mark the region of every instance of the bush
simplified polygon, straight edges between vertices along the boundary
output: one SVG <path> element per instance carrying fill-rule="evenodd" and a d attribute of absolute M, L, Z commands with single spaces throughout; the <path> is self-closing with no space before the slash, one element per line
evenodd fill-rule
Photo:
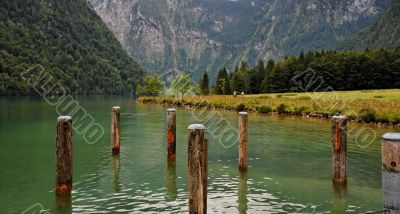
<path fill-rule="evenodd" d="M 209 103 L 205 100 L 201 101 L 198 101 L 196 104 L 196 106 L 203 107 L 205 107 L 209 105 Z"/>
<path fill-rule="evenodd" d="M 236 106 L 236 110 L 239 111 L 244 111 L 246 109 L 246 105 L 242 103 L 241 103 L 237 105 Z"/>
<path fill-rule="evenodd" d="M 359 119 L 363 120 L 363 121 L 368 123 L 371 122 L 375 122 L 376 120 L 376 112 L 373 110 L 369 108 L 366 108 L 362 109 L 359 113 Z"/>
<path fill-rule="evenodd" d="M 295 107 L 295 114 L 297 115 L 301 115 L 306 109 L 306 107 L 302 106 L 300 107 Z"/>
<path fill-rule="evenodd" d="M 263 99 L 270 99 L 271 97 L 267 95 L 261 95 L 263 96 L 259 96 L 258 98 Z"/>
<path fill-rule="evenodd" d="M 224 104 L 219 102 L 216 102 L 211 105 L 216 108 L 220 108 L 224 106 Z"/>
<path fill-rule="evenodd" d="M 172 103 L 177 106 L 182 106 L 182 102 L 179 100 L 177 100 Z"/>
<path fill-rule="evenodd" d="M 260 113 L 268 113 L 272 111 L 272 108 L 268 106 L 262 105 L 264 106 L 257 107 L 256 110 Z"/>
<path fill-rule="evenodd" d="M 142 103 L 157 103 L 154 101 L 157 101 L 153 98 L 147 97 L 142 99 Z"/>
<path fill-rule="evenodd" d="M 286 113 L 287 112 L 286 109 L 286 105 L 284 104 L 280 104 L 279 106 L 278 104 L 277 111 L 279 113 Z"/>
<path fill-rule="evenodd" d="M 309 100 L 312 98 L 309 96 L 299 96 L 301 97 L 297 97 L 296 99 L 301 100 Z"/>

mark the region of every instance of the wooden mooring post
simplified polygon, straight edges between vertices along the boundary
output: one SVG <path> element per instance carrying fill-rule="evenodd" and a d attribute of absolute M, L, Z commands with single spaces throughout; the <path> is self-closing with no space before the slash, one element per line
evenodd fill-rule
<path fill-rule="evenodd" d="M 172 108 L 171 108 L 167 110 L 167 154 L 168 162 L 171 163 L 175 163 L 176 159 L 176 109 Z"/>
<path fill-rule="evenodd" d="M 248 113 L 246 112 L 239 112 L 239 170 L 242 171 L 246 171 L 248 167 L 248 153 L 247 155 L 248 133 L 247 127 L 248 125 Z"/>
<path fill-rule="evenodd" d="M 207 183 L 208 175 L 208 139 L 204 139 L 203 150 L 203 161 L 204 165 L 203 170 L 203 180 L 204 184 L 203 189 L 203 199 L 205 213 L 207 210 L 207 191 L 208 181 Z"/>
<path fill-rule="evenodd" d="M 343 116 L 333 116 L 332 119 L 332 180 L 334 185 L 342 185 L 342 186 L 347 184 L 347 117 Z"/>
<path fill-rule="evenodd" d="M 115 106 L 112 108 L 111 117 L 111 135 L 112 153 L 114 155 L 118 155 L 120 152 L 120 108 L 119 106 Z"/>
<path fill-rule="evenodd" d="M 55 192 L 57 196 L 70 196 L 72 188 L 72 171 L 73 164 L 72 143 L 72 134 L 73 136 L 72 127 L 72 118 L 69 116 L 61 116 L 57 118 L 57 126 L 56 149 L 56 183 Z"/>
<path fill-rule="evenodd" d="M 205 142 L 204 138 L 205 128 L 202 124 L 193 124 L 188 127 L 188 178 L 189 186 L 188 184 L 189 192 L 189 213 L 194 214 L 201 214 L 206 213 L 206 208 L 205 199 L 206 195 L 205 191 L 207 180 L 205 173 L 204 142 Z"/>
<path fill-rule="evenodd" d="M 400 214 L 400 133 L 387 133 L 382 136 L 381 140 L 382 142 L 381 146 L 382 156 L 382 185 L 384 201 L 384 209 L 390 209 L 391 213 Z"/>

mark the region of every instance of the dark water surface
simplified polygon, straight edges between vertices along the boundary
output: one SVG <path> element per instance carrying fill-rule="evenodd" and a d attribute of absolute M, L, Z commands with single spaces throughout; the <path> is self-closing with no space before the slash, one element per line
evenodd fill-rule
<path fill-rule="evenodd" d="M 34 213 L 31 211 L 43 209 L 51 213 L 109 213 L 178 213 L 187 212 L 187 125 L 197 122 L 189 109 L 177 108 L 177 169 L 167 172 L 166 155 L 166 108 L 158 105 L 148 105 L 140 104 L 129 98 L 96 97 L 90 98 L 77 98 L 78 103 L 104 128 L 104 135 L 96 144 L 88 144 L 81 135 L 74 133 L 73 142 L 74 166 L 74 180 L 71 205 L 63 208 L 57 207 L 54 195 L 55 169 L 55 128 L 57 115 L 55 107 L 38 98 L 0 98 L 0 166 L 1 170 L 0 183 L 0 213 Z M 346 190 L 334 190 L 331 183 L 331 160 L 330 121 L 293 117 L 260 115 L 251 113 L 249 117 L 249 169 L 247 174 L 240 174 L 237 169 L 238 145 L 227 146 L 226 142 L 222 143 L 211 134 L 209 129 L 206 136 L 210 141 L 209 147 L 208 212 L 213 213 L 299 213 L 356 213 L 382 210 L 380 136 L 386 132 L 400 131 L 393 129 L 372 127 L 377 137 L 373 143 L 364 148 L 366 142 L 356 143 L 355 137 L 349 137 L 348 148 L 348 186 Z M 110 112 L 113 105 L 121 105 L 121 153 L 119 157 L 112 157 L 110 145 Z M 221 115 L 207 111 L 201 116 L 210 122 L 214 122 L 223 118 L 235 128 L 237 127 L 237 112 L 222 111 Z M 362 129 L 362 125 L 350 123 L 349 127 L 354 134 Z M 357 140 L 361 140 L 368 137 L 362 134 Z"/>

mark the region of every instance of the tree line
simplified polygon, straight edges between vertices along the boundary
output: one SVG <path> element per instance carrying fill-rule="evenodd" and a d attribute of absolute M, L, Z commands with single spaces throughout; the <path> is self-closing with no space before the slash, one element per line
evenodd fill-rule
<path fill-rule="evenodd" d="M 315 88 L 315 91 L 319 91 L 324 90 L 328 87 L 338 91 L 347 90 L 379 89 L 400 88 L 400 47 L 392 50 L 386 50 L 382 49 L 358 51 L 311 51 L 307 53 L 302 53 L 297 56 L 291 56 L 279 61 L 269 60 L 267 62 L 261 61 L 254 67 L 249 66 L 245 61 L 236 66 L 233 72 L 228 72 L 226 68 L 220 69 L 215 81 L 210 88 L 208 74 L 205 70 L 202 80 L 198 83 L 201 85 L 201 93 L 205 95 L 210 93 L 217 94 L 232 94 L 235 92 L 244 92 L 247 94 L 272 93 L 293 92 L 304 92 L 304 88 L 294 78 L 302 74 L 308 69 L 312 69 L 315 75 L 321 78 L 321 85 Z M 305 81 L 310 79 L 311 74 L 303 77 Z"/>

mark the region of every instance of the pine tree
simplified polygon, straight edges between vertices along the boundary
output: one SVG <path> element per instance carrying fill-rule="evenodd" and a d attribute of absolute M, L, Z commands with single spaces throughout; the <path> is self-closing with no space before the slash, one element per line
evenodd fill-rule
<path fill-rule="evenodd" d="M 203 78 L 201 82 L 201 94 L 204 95 L 208 95 L 209 93 L 209 80 L 207 71 L 205 71 L 203 75 Z"/>
<path fill-rule="evenodd" d="M 217 79 L 215 87 L 215 93 L 220 95 L 222 94 L 226 94 L 230 93 L 230 89 L 229 85 L 228 74 L 226 69 L 225 67 L 221 69 L 220 69 L 218 73 Z"/>
<path fill-rule="evenodd" d="M 274 68 L 275 63 L 274 60 L 270 59 L 269 61 L 268 59 L 267 65 L 265 71 L 265 75 L 261 83 L 260 90 L 261 93 L 265 93 L 269 92 L 269 84 L 270 84 L 269 80 L 271 77 L 272 72 Z"/>

